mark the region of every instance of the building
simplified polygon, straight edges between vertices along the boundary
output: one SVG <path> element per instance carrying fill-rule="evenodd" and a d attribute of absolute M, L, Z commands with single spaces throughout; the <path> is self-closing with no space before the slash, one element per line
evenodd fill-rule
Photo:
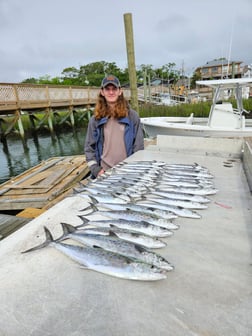
<path fill-rule="evenodd" d="M 195 72 L 200 80 L 214 80 L 232 78 L 239 78 L 244 77 L 244 68 L 241 64 L 244 62 L 240 61 L 229 61 L 225 58 L 220 58 L 208 62 L 204 65 L 196 68 Z M 212 99 L 212 90 L 210 87 L 202 86 L 196 86 L 200 96 L 210 100 Z"/>
<path fill-rule="evenodd" d="M 241 66 L 241 64 L 244 62 L 240 61 L 228 61 L 228 60 L 224 58 L 219 58 L 221 59 L 216 59 L 212 61 L 207 62 L 205 65 L 198 67 L 195 71 L 201 78 L 201 80 L 222 79 L 227 78 L 241 78 L 243 70 Z"/>

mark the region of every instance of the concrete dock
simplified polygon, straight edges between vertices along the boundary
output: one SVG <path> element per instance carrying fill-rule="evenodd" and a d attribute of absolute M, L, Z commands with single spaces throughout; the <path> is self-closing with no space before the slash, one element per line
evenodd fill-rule
<path fill-rule="evenodd" d="M 143 160 L 158 160 L 170 163 L 197 163 L 207 167 L 214 176 L 214 183 L 219 193 L 210 196 L 211 200 L 207 209 L 198 211 L 203 217 L 199 219 L 180 218 L 174 219 L 180 226 L 173 236 L 165 239 L 167 246 L 157 251 L 175 265 L 175 269 L 167 274 L 167 279 L 153 282 L 143 282 L 124 280 L 81 268 L 54 248 L 48 247 L 26 254 L 21 252 L 44 241 L 43 225 L 47 225 L 55 237 L 61 234 L 60 221 L 75 225 L 82 223 L 77 215 L 86 205 L 85 200 L 78 195 L 66 198 L 0 242 L 0 335 L 7 336 L 84 336 L 171 336 L 250 336 L 252 332 L 252 224 L 251 220 L 252 198 L 241 160 L 245 142 L 241 139 L 217 139 L 158 136 L 157 144 L 135 154 L 126 161 Z"/>

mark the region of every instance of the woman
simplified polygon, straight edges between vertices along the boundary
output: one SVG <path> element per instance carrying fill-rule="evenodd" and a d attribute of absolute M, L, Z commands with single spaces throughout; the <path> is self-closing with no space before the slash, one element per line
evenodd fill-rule
<path fill-rule="evenodd" d="M 101 88 L 95 108 L 94 113 L 89 122 L 85 143 L 85 156 L 93 178 L 95 178 L 103 173 L 108 169 L 112 167 L 137 151 L 144 149 L 144 138 L 142 126 L 137 112 L 131 109 L 127 101 L 124 97 L 118 78 L 112 75 L 107 75 L 102 81 Z"/>

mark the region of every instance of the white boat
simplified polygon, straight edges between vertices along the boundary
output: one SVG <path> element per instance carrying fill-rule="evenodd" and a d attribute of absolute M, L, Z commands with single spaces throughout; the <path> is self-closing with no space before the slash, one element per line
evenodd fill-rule
<path fill-rule="evenodd" d="M 252 83 L 252 78 L 241 78 L 237 79 L 231 79 L 213 80 L 197 81 L 197 85 L 205 85 L 214 89 L 213 100 L 208 118 L 195 118 L 192 113 L 189 118 L 163 117 L 156 117 L 140 118 L 147 136 L 150 137 L 155 137 L 159 134 L 164 135 L 193 136 L 208 137 L 247 137 L 252 136 L 252 119 L 246 119 L 244 114 L 249 112 L 244 110 L 242 101 L 243 93 Z M 237 108 L 234 108 L 230 102 L 226 101 L 220 101 L 220 99 L 229 99 L 233 93 L 237 103 Z"/>

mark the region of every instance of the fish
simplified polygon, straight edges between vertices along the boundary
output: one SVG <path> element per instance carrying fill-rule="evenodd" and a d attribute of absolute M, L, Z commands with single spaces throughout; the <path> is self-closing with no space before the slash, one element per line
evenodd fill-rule
<path fill-rule="evenodd" d="M 181 179 L 176 179 L 176 180 L 163 177 L 162 176 L 162 181 L 160 183 L 163 187 L 163 185 L 183 187 L 187 187 L 196 188 L 200 187 L 200 184 L 191 182 L 183 181 L 179 180 Z"/>
<path fill-rule="evenodd" d="M 181 178 L 178 176 L 177 176 L 173 178 L 163 178 L 156 183 L 156 187 L 159 187 L 159 185 L 162 189 L 166 189 L 164 188 L 174 186 L 176 187 L 195 188 L 210 188 L 214 187 L 213 182 L 208 180 L 197 179 L 191 180 L 193 179 L 187 179 Z"/>
<path fill-rule="evenodd" d="M 82 268 L 95 271 L 112 276 L 124 279 L 144 281 L 153 281 L 165 279 L 167 278 L 166 271 L 146 263 L 136 261 L 124 256 L 98 248 L 79 246 L 77 245 L 65 244 L 61 242 L 53 240 L 51 232 L 45 227 L 44 228 L 46 238 L 45 242 L 39 245 L 22 252 L 25 253 L 33 251 L 48 246 L 52 246 L 74 261 L 80 264 Z"/>
<path fill-rule="evenodd" d="M 189 209 L 186 209 L 181 207 L 164 204 L 156 203 L 147 201 L 147 204 L 146 201 L 141 201 L 141 203 L 136 203 L 148 207 L 156 208 L 158 209 L 172 212 L 178 216 L 183 217 L 199 219 L 201 218 L 201 215 L 196 212 Z"/>
<path fill-rule="evenodd" d="M 115 193 L 108 194 L 104 193 L 97 194 L 93 195 L 81 193 L 78 195 L 90 201 L 91 199 L 91 201 L 95 200 L 95 202 L 109 203 L 124 204 L 131 201 L 131 199 L 129 196 L 123 195 L 118 195 Z"/>
<path fill-rule="evenodd" d="M 84 223 L 78 226 L 81 227 L 85 227 L 89 225 L 97 227 L 108 227 L 113 229 L 114 227 L 124 229 L 130 230 L 130 231 L 144 234 L 149 236 L 152 237 L 160 238 L 169 237 L 173 235 L 173 231 L 163 228 L 159 226 L 153 225 L 146 222 L 142 222 L 122 219 L 118 219 L 96 220 L 91 220 L 86 218 L 85 216 L 79 215 L 79 217 L 83 222 Z"/>
<path fill-rule="evenodd" d="M 186 171 L 175 171 L 171 170 L 163 174 L 168 177 L 170 176 L 174 176 L 178 175 L 186 177 L 195 178 L 203 178 L 212 179 L 213 177 L 213 175 L 209 173 L 200 172 Z"/>
<path fill-rule="evenodd" d="M 219 191 L 215 188 L 191 188 L 177 187 L 173 186 L 171 187 L 167 187 L 166 190 L 167 191 L 181 193 L 185 194 L 186 193 L 196 195 L 206 196 L 215 194 Z"/>
<path fill-rule="evenodd" d="M 128 166 L 135 165 L 145 165 L 149 167 L 150 166 L 155 166 L 162 167 L 166 165 L 167 164 L 163 161 L 151 160 L 144 160 L 140 161 L 134 160 L 136 161 L 125 162 L 118 164 L 120 165 L 124 164 Z"/>
<path fill-rule="evenodd" d="M 88 196 L 93 196 L 98 200 L 102 198 L 103 198 L 104 193 L 109 194 L 113 194 L 117 193 L 119 195 L 123 195 L 122 197 L 127 200 L 126 196 L 129 196 L 131 201 L 132 200 L 136 198 L 140 198 L 142 194 L 145 190 L 140 190 L 135 187 L 136 188 L 131 187 L 129 188 L 122 185 L 117 185 L 111 184 L 113 185 L 107 186 L 106 190 L 99 187 L 86 187 L 84 191 L 82 192 L 86 191 Z M 119 204 L 116 200 L 113 199 L 113 202 Z"/>
<path fill-rule="evenodd" d="M 98 209 L 101 210 L 101 208 L 103 208 L 113 210 L 131 210 L 142 213 L 153 215 L 160 218 L 172 220 L 178 218 L 178 216 L 171 212 L 163 210 L 156 209 L 151 207 L 151 205 L 148 207 L 143 206 L 139 204 L 133 203 L 119 204 L 121 205 L 115 204 L 97 203 L 94 207 L 94 211 Z"/>
<path fill-rule="evenodd" d="M 178 170 L 181 169 L 186 170 L 203 171 L 208 171 L 208 169 L 207 168 L 200 165 L 196 163 L 195 163 L 191 165 L 189 164 L 165 164 L 165 168 Z"/>
<path fill-rule="evenodd" d="M 98 247 L 110 252 L 116 253 L 132 259 L 146 263 L 168 271 L 173 270 L 174 266 L 163 257 L 155 252 L 151 251 L 144 247 L 134 243 L 125 241 L 112 236 L 106 236 L 91 234 L 84 233 L 79 231 L 73 230 L 68 227 L 63 225 L 64 230 L 62 236 L 56 240 L 59 241 L 69 238 L 79 242 L 80 243 L 92 247 Z"/>
<path fill-rule="evenodd" d="M 131 230 L 116 228 L 118 227 L 88 227 L 81 229 L 75 227 L 74 230 L 82 231 L 85 233 L 91 234 L 116 236 L 121 239 L 124 240 L 143 246 L 150 249 L 158 249 L 167 246 L 167 243 L 162 240 L 158 238 L 153 237 L 140 233 L 129 231 Z M 61 223 L 62 225 L 66 225 L 70 227 L 72 226 L 70 225 L 65 223 Z"/>
<path fill-rule="evenodd" d="M 100 211 L 96 211 L 96 214 L 99 214 L 103 216 L 115 219 L 119 219 L 118 218 L 127 220 L 136 221 L 142 222 L 143 221 L 153 225 L 159 226 L 163 228 L 165 228 L 169 230 L 175 230 L 179 228 L 179 225 L 174 223 L 169 220 L 162 218 L 149 214 L 142 213 L 127 209 L 125 210 L 118 210 Z"/>
<path fill-rule="evenodd" d="M 159 196 L 168 197 L 166 198 L 174 199 L 187 200 L 195 202 L 203 203 L 207 203 L 211 202 L 211 200 L 205 196 L 188 194 L 183 193 L 169 192 L 162 191 L 162 189 L 155 189 L 150 192 L 153 194 Z"/>
<path fill-rule="evenodd" d="M 190 200 L 185 200 L 171 199 L 163 196 L 157 197 L 155 199 L 155 195 L 154 195 L 148 194 L 150 195 L 146 195 L 144 199 L 148 200 L 149 201 L 164 204 L 175 206 L 187 209 L 205 209 L 208 207 L 204 203 L 194 202 Z"/>

